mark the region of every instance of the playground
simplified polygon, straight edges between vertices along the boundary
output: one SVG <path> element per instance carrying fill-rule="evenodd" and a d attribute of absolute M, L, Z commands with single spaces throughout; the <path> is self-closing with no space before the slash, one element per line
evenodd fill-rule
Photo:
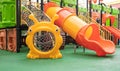
<path fill-rule="evenodd" d="M 82 70 L 83 71 L 109 71 L 119 71 L 120 41 L 120 1 L 118 0 L 113 1 L 115 2 L 108 2 L 108 3 L 103 0 L 86 0 L 82 1 L 78 0 L 1 0 L 0 3 L 0 60 L 1 58 L 0 65 L 0 69 L 4 71 L 8 71 L 10 69 L 11 71 L 15 71 L 15 70 L 19 71 L 23 70 L 24 71 L 28 70 L 31 71 L 40 70 L 44 71 L 48 70 L 52 71 L 59 70 L 57 71 L 65 70 L 74 71 L 72 70 L 78 71 Z"/>

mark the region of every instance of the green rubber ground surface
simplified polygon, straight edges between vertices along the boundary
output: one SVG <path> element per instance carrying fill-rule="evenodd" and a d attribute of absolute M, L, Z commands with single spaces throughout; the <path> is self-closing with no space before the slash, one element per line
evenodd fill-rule
<path fill-rule="evenodd" d="M 59 59 L 34 59 L 36 60 L 28 59 L 26 57 L 26 53 L 27 55 L 28 49 L 26 47 L 22 48 L 21 47 L 21 52 L 19 53 L 12 53 L 7 51 L 1 50 L 0 51 L 0 71 L 120 71 L 120 46 L 117 46 L 116 51 L 113 55 L 108 55 L 105 57 L 97 57 L 95 53 L 95 52 L 86 49 L 86 51 L 87 52 L 83 53 L 83 49 L 82 48 L 78 48 L 75 54 L 73 48 L 74 46 L 73 45 L 69 45 L 68 47 L 67 45 L 65 49 L 61 51 L 63 55 L 63 58 Z"/>

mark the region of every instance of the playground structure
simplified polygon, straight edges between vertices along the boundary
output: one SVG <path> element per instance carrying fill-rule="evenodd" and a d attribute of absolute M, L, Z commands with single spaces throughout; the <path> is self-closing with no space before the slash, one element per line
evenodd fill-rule
<path fill-rule="evenodd" d="M 110 5 L 110 7 L 105 5 L 104 3 L 103 5 L 101 0 L 97 0 L 100 2 L 98 2 L 99 4 L 91 2 L 93 1 L 91 0 L 86 0 L 86 3 L 83 3 L 87 5 L 86 8 L 81 6 L 78 6 L 78 0 L 72 0 L 72 2 L 70 1 L 64 0 L 66 1 L 61 0 L 63 1 L 55 0 L 51 0 L 51 1 L 59 3 L 64 3 L 59 5 L 61 6 L 62 4 L 62 7 L 67 6 L 67 7 L 71 7 L 77 10 L 76 11 L 77 14 L 80 18 L 88 23 L 92 22 L 91 21 L 95 23 L 100 25 L 100 33 L 102 37 L 103 38 L 114 41 L 115 44 L 119 44 L 119 43 L 114 35 L 114 33 L 112 33 L 105 28 L 104 27 L 106 26 L 114 26 L 112 27 L 117 28 L 118 24 L 119 26 L 118 21 L 118 17 L 117 19 L 119 12 L 119 10 L 115 8 L 112 8 Z M 117 35 L 119 35 L 118 33 L 120 32 L 117 32 Z M 103 28 L 102 24 L 103 25 L 105 25 Z M 79 3 L 80 5 L 82 4 L 80 3 Z M 110 24 L 113 23 L 112 25 Z M 91 18 L 92 16 L 92 20 Z M 70 5 L 72 6 L 69 6 Z"/>
<path fill-rule="evenodd" d="M 102 27 L 108 31 L 110 36 L 111 37 L 112 37 L 112 39 L 110 38 L 110 40 L 111 40 L 116 44 L 120 43 L 119 42 L 118 39 L 120 39 L 119 34 L 120 33 L 118 28 L 117 30 L 118 23 L 117 19 L 118 20 L 117 16 L 118 17 L 119 12 L 120 11 L 115 8 L 110 7 L 112 6 L 106 6 L 106 5 L 102 3 L 98 5 L 94 4 L 92 4 L 92 9 L 94 10 L 90 12 L 93 13 L 91 15 L 93 19 L 97 21 L 97 22 L 101 24 Z M 107 34 L 105 33 L 105 35 L 109 35 Z"/>
<path fill-rule="evenodd" d="M 22 8 L 22 19 L 28 24 L 29 28 L 27 32 L 26 43 L 30 50 L 27 56 L 29 58 L 35 59 L 38 58 L 61 58 L 62 56 L 62 55 L 59 50 L 59 49 L 62 44 L 62 38 L 60 34 L 60 29 L 56 26 L 54 25 L 54 21 L 59 17 L 56 15 L 52 18 L 51 22 L 50 22 L 48 17 L 41 11 L 41 12 L 40 14 L 40 10 L 39 10 L 34 6 L 31 5 L 30 8 L 28 5 L 28 8 L 23 5 Z M 42 15 L 42 19 L 41 17 Z"/>
<path fill-rule="evenodd" d="M 33 20 L 35 25 L 34 25 L 30 27 L 29 26 L 27 38 L 26 39 L 26 43 L 30 49 L 30 50 L 27 56 L 29 58 L 61 58 L 62 56 L 62 55 L 59 50 L 59 48 L 62 44 L 62 38 L 60 34 L 60 29 L 56 26 L 54 24 L 54 20 L 58 17 L 56 16 L 54 17 L 51 22 L 40 22 L 39 24 L 38 20 L 37 22 L 34 16 L 33 15 L 32 13 L 29 17 Z"/>
<path fill-rule="evenodd" d="M 83 46 L 89 49 L 94 50 L 97 54 L 99 56 L 105 56 L 107 54 L 111 54 L 115 52 L 115 46 L 111 41 L 105 40 L 100 37 L 99 29 L 97 25 L 98 24 L 92 24 L 88 25 L 83 21 L 77 17 L 75 16 L 71 13 L 65 9 L 63 7 L 63 9 L 59 7 L 55 4 L 51 2 L 49 3 L 44 5 L 44 8 L 47 15 L 51 18 L 53 17 L 53 15 L 57 14 L 59 15 L 59 19 L 56 20 L 55 24 L 59 26 L 66 32 L 74 39 L 75 39 L 78 44 Z M 71 27 L 73 28 L 70 28 Z"/>
<path fill-rule="evenodd" d="M 0 40 L 1 40 L 0 43 L 0 49 L 2 49 L 14 52 L 18 52 L 20 51 L 21 43 L 22 39 L 21 41 L 21 32 L 20 28 L 21 30 L 20 25 L 20 0 L 1 0 L 0 3 L 0 30 L 1 28 L 0 32 L 1 30 L 0 35 L 1 33 Z"/>
<path fill-rule="evenodd" d="M 60 4 L 60 7 L 65 7 L 72 8 L 76 9 L 76 16 L 77 14 L 80 18 L 88 23 L 92 22 L 91 21 L 100 25 L 100 30 L 101 28 L 100 32 L 101 36 L 106 39 L 111 40 L 112 40 L 112 33 L 105 28 L 101 26 L 103 22 L 105 24 L 103 25 L 110 26 L 112 25 L 109 23 L 114 22 L 113 25 L 116 29 L 118 25 L 117 17 L 119 13 L 119 10 L 118 9 L 103 5 L 101 0 L 97 0 L 100 1 L 96 3 L 94 2 L 93 4 L 92 0 L 86 0 L 86 3 L 83 3 L 87 5 L 86 7 L 78 6 L 82 4 L 77 2 L 80 0 L 69 0 L 71 1 L 65 0 L 66 1 L 62 0 L 50 0 L 53 2 L 57 2 L 55 3 Z M 91 18 L 92 16 L 92 20 Z M 110 19 L 111 17 L 111 21 Z M 98 3 L 100 4 L 97 4 Z M 103 17 L 104 16 L 106 17 Z"/>
<path fill-rule="evenodd" d="M 8 4 L 12 4 L 10 6 L 14 12 L 10 12 L 14 17 L 12 18 L 9 17 L 4 19 L 5 18 L 2 19 L 3 21 L 1 29 L 4 29 L 0 31 L 1 37 L 0 39 L 2 40 L 0 43 L 1 49 L 7 50 L 15 52 L 20 52 L 20 46 L 24 44 L 28 46 L 30 50 L 27 56 L 29 58 L 61 58 L 62 56 L 60 52 L 59 53 L 59 49 L 61 45 L 64 47 L 64 45 L 62 45 L 62 40 L 60 35 L 60 31 L 58 27 L 57 26 L 59 26 L 65 32 L 70 36 L 73 38 L 71 43 L 80 44 L 78 45 L 83 46 L 86 48 L 93 50 L 97 53 L 98 56 L 104 56 L 107 54 L 113 54 L 115 51 L 115 45 L 110 41 L 113 34 L 114 38 L 114 41 L 117 42 L 117 39 L 120 37 L 118 33 L 119 32 L 118 29 L 117 29 L 110 27 L 111 28 L 109 31 L 108 27 L 100 25 L 101 23 L 101 19 L 100 19 L 97 18 L 101 18 L 101 14 L 96 12 L 96 16 L 94 20 L 89 17 L 85 17 L 95 12 L 93 12 L 89 14 L 88 13 L 85 9 L 81 8 L 78 7 L 78 0 L 72 0 L 74 1 L 70 3 L 68 0 L 62 1 L 64 0 L 50 0 L 57 2 L 57 4 L 49 2 L 51 1 L 49 0 L 47 0 L 48 3 L 44 5 L 43 4 L 43 0 L 41 0 L 41 4 L 39 4 L 38 0 L 37 1 L 36 3 L 32 4 L 31 0 L 29 0 L 28 4 L 26 4 L 26 2 L 18 0 L 13 1 L 15 2 L 11 1 L 13 2 Z M 104 21 L 102 20 L 102 23 L 106 24 L 106 20 L 110 19 L 110 22 L 108 23 L 114 23 L 114 17 L 112 16 L 106 17 L 106 16 L 102 18 L 102 19 L 105 18 Z M 81 13 L 82 9 L 86 14 L 86 15 L 82 17 L 83 16 L 78 13 Z M 23 35 L 21 34 L 25 31 L 28 30 L 27 35 Z M 108 40 L 105 40 L 103 39 L 105 36 L 107 32 Z M 10 18 L 11 20 L 11 27 L 9 24 L 8 26 L 9 20 L 8 22 L 7 20 Z M 70 39 L 68 38 L 63 38 L 64 44 L 68 41 L 64 39 Z M 58 19 L 54 16 L 57 14 L 59 16 Z M 72 7 L 70 8 L 64 7 L 66 6 Z M 56 26 L 52 24 L 55 22 Z M 8 17 L 3 15 L 6 15 L 4 14 L 1 16 Z M 5 23 L 7 25 L 7 26 L 3 24 Z M 97 23 L 96 19 L 97 20 L 99 21 Z M 25 37 L 26 39 L 26 44 L 25 41 Z M 91 17 L 93 16 L 95 15 L 91 15 Z M 22 21 L 21 23 L 21 19 L 22 17 Z M 77 43 L 73 42 L 76 41 Z M 57 5 L 58 3 L 59 5 L 59 6 Z M 4 12 L 4 11 L 5 10 L 1 11 Z M 45 13 L 43 11 L 44 9 Z M 7 7 L 10 5 L 6 6 Z M 47 14 L 48 16 L 45 15 Z M 97 24 L 100 23 L 99 25 Z M 13 5 L 14 3 L 14 7 Z M 7 31 L 6 29 L 7 27 Z M 57 32 L 56 30 L 57 28 Z"/>

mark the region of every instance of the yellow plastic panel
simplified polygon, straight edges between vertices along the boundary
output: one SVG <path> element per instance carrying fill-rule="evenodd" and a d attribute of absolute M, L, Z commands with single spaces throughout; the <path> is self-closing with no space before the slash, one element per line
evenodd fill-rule
<path fill-rule="evenodd" d="M 26 43 L 30 50 L 27 56 L 27 57 L 32 59 L 41 58 L 61 58 L 62 56 L 62 55 L 59 50 L 59 49 L 63 42 L 62 37 L 60 34 L 60 29 L 55 25 L 53 23 L 58 16 L 56 15 L 53 17 L 51 22 L 40 22 L 36 21 L 35 17 L 33 16 L 35 15 L 30 15 L 29 18 L 33 20 L 35 24 L 30 27 L 29 27 L 26 40 Z M 52 33 L 52 36 L 53 34 L 54 38 L 53 37 L 54 41 L 50 41 L 55 44 L 50 46 L 53 47 L 48 51 L 43 51 L 37 48 L 39 47 L 35 46 L 36 43 L 34 43 L 34 39 L 35 41 L 34 37 L 36 33 L 41 32 L 39 31 L 44 31 Z M 37 37 L 36 39 L 38 39 Z"/>
<path fill-rule="evenodd" d="M 85 33 L 85 36 L 88 40 L 92 34 L 93 29 L 90 25 L 90 27 L 88 27 Z"/>
<path fill-rule="evenodd" d="M 57 12 L 61 10 L 61 8 L 59 7 L 52 7 L 48 9 L 46 13 L 51 19 Z"/>
<path fill-rule="evenodd" d="M 82 27 L 86 25 L 86 23 L 77 17 L 75 16 L 70 16 L 70 17 L 66 19 L 63 25 L 63 30 L 68 33 L 71 37 L 75 39 L 76 37 L 76 36 Z"/>

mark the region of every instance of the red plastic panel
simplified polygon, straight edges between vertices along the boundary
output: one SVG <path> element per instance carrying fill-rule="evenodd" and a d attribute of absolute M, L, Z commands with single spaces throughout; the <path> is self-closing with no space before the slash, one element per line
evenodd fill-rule
<path fill-rule="evenodd" d="M 54 7 L 58 7 L 58 5 L 53 2 L 48 2 L 50 3 L 44 4 L 44 12 L 45 12 L 49 9 L 47 8 Z"/>
<path fill-rule="evenodd" d="M 65 9 L 60 10 L 57 14 L 59 15 L 59 18 L 55 21 L 56 22 L 54 23 L 60 27 L 62 27 L 62 24 L 64 24 L 64 21 L 69 17 L 73 15 L 73 14 Z"/>
<path fill-rule="evenodd" d="M 16 40 L 17 40 L 16 35 L 16 29 L 14 28 L 12 29 L 7 29 L 7 43 L 8 45 L 7 50 L 9 51 L 16 52 L 16 46 L 17 48 L 16 43 L 17 45 Z"/>
<path fill-rule="evenodd" d="M 4 29 L 0 30 L 0 49 L 6 50 L 6 31 L 7 30 Z"/>

